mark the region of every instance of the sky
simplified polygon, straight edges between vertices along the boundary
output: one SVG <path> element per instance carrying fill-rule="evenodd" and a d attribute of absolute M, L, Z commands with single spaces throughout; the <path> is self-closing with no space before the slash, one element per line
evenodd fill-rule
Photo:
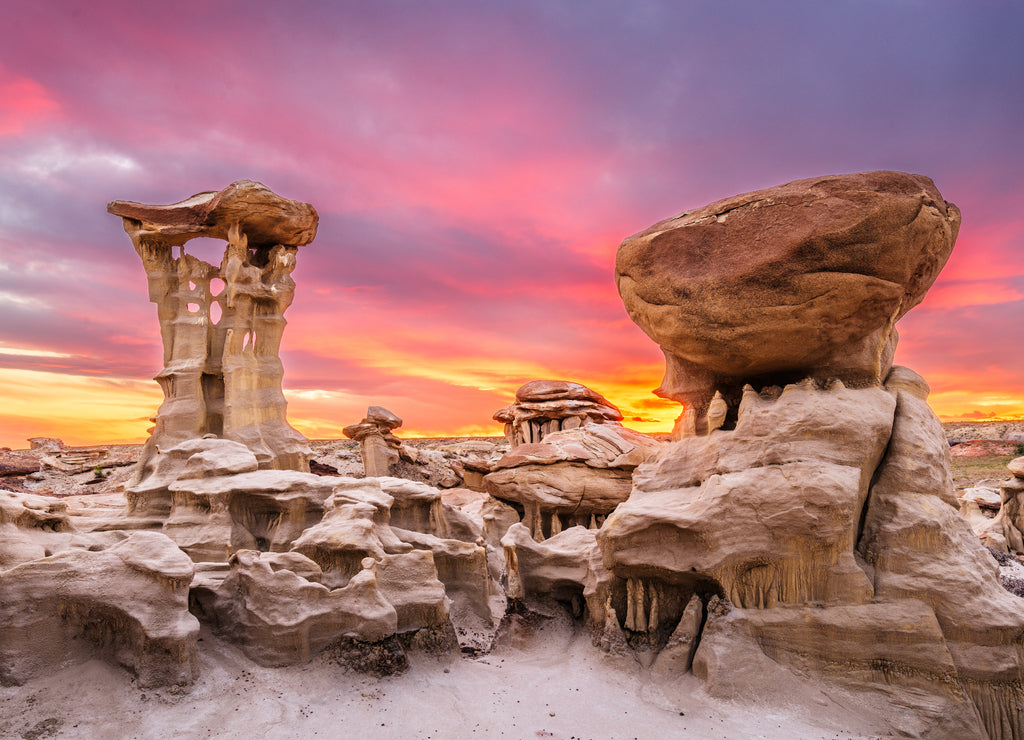
<path fill-rule="evenodd" d="M 956 250 L 927 298 L 901 321 L 896 361 L 921 373 L 932 385 L 931 405 L 942 418 L 979 420 L 1024 415 L 1024 3 L 991 0 L 587 1 L 413 1 L 80 2 L 4 0 L 0 28 L 0 445 L 23 449 L 29 436 L 57 436 L 74 445 L 143 440 L 162 395 L 152 377 L 162 368 L 159 330 L 140 261 L 107 202 L 120 199 L 163 204 L 247 178 L 319 209 L 319 236 L 300 252 L 282 350 L 290 421 L 310 438 L 338 437 L 372 405 L 383 405 L 406 420 L 399 436 L 501 434 L 492 417 L 528 379 L 559 378 L 588 384 L 621 407 L 629 427 L 668 432 L 680 407 L 652 395 L 664 371 L 660 349 L 629 320 L 614 287 L 614 255 L 622 239 L 662 219 L 731 195 L 817 175 L 886 169 L 926 174 L 964 214 Z M 188 251 L 219 264 L 221 246 L 192 242 Z"/>

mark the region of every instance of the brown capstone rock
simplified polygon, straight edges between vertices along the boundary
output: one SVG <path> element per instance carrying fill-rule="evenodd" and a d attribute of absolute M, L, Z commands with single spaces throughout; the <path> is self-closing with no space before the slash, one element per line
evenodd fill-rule
<path fill-rule="evenodd" d="M 616 261 L 616 281 L 629 315 L 664 350 L 667 372 L 658 394 L 695 408 L 696 416 L 687 422 L 702 433 L 704 412 L 718 389 L 733 406 L 744 382 L 758 387 L 781 385 L 808 376 L 820 379 L 839 378 L 849 385 L 878 385 L 887 376 L 896 342 L 895 322 L 921 301 L 950 254 L 959 229 L 960 211 L 945 200 L 927 176 L 882 171 L 807 179 L 728 198 L 663 221 L 622 241 Z"/>

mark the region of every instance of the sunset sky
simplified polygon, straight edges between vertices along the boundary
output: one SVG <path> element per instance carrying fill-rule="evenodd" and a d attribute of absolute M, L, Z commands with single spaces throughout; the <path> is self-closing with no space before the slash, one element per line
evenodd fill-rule
<path fill-rule="evenodd" d="M 320 213 L 319 237 L 300 251 L 282 353 L 290 420 L 310 438 L 337 437 L 373 403 L 406 419 L 400 435 L 501 434 L 492 417 L 527 379 L 564 378 L 590 385 L 621 407 L 630 427 L 667 432 L 679 407 L 652 396 L 664 369 L 659 349 L 627 317 L 614 287 L 614 255 L 620 240 L 662 219 L 726 196 L 815 175 L 884 169 L 926 174 L 964 214 L 954 256 L 923 304 L 901 321 L 897 360 L 927 377 L 933 407 L 942 417 L 978 419 L 1024 415 L 1024 42 L 1024 3 L 992 0 L 622 1 L 443 2 L 420 1 L 74 2 L 4 0 L 0 14 L 0 446 L 25 447 L 30 436 L 59 436 L 72 445 L 142 439 L 162 396 L 152 378 L 161 368 L 160 334 L 141 265 L 108 200 L 168 203 L 242 179 L 259 180 L 283 196 L 312 203 Z M 221 248 L 210 242 L 188 250 L 219 264 Z"/>

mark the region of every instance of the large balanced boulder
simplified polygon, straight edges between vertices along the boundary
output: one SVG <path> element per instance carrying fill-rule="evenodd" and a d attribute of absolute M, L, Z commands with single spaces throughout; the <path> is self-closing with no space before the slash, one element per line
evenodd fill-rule
<path fill-rule="evenodd" d="M 890 368 L 896 341 L 895 322 L 922 299 L 950 255 L 960 225 L 960 210 L 945 201 L 929 177 L 883 171 L 808 179 L 728 198 L 663 221 L 626 239 L 619 248 L 616 265 L 617 286 L 630 317 L 663 348 L 668 370 L 658 394 L 697 407 L 697 422 L 717 389 L 732 402 L 745 381 L 759 387 L 789 382 L 808 375 L 823 380 L 837 376 L 849 385 L 881 383 Z"/>
<path fill-rule="evenodd" d="M 1024 601 L 1002 588 L 996 563 L 957 511 L 950 470 L 950 453 L 940 423 L 927 404 L 928 385 L 911 370 L 892 365 L 896 320 L 921 300 L 952 250 L 960 215 L 927 178 L 887 171 L 807 180 L 732 198 L 657 224 L 622 243 L 617 267 L 620 292 L 632 318 L 664 348 L 668 370 L 660 393 L 686 404 L 673 441 L 636 469 L 630 496 L 611 513 L 595 537 L 610 578 L 605 635 L 614 615 L 629 646 L 657 653 L 654 672 L 664 677 L 690 669 L 718 697 L 790 700 L 805 690 L 823 693 L 835 706 L 858 705 L 876 720 L 879 734 L 939 738 L 1024 738 Z M 526 547 L 518 543 L 520 586 L 550 592 L 526 577 Z"/>

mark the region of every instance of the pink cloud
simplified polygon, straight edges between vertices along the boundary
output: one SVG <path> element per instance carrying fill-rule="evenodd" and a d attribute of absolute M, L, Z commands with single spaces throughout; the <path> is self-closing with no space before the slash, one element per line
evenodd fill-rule
<path fill-rule="evenodd" d="M 0 63 L 0 136 L 20 136 L 29 128 L 42 122 L 56 117 L 59 113 L 60 107 L 47 90 L 35 80 L 11 73 Z"/>

